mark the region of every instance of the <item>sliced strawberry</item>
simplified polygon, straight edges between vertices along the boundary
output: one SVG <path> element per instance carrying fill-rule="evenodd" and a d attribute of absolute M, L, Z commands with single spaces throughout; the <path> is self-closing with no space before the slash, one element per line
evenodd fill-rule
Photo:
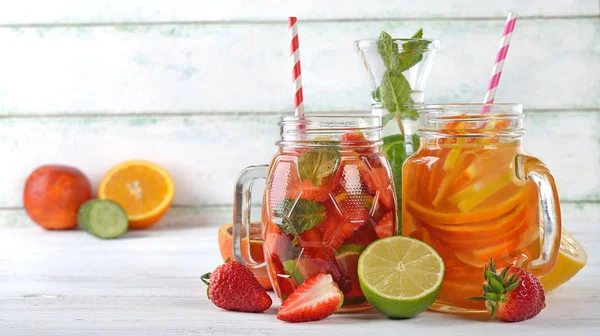
<path fill-rule="evenodd" d="M 346 133 L 342 135 L 340 139 L 343 143 L 345 141 L 348 142 L 364 142 L 368 141 L 362 132 L 353 132 L 349 133 Z"/>
<path fill-rule="evenodd" d="M 304 322 L 321 320 L 335 313 L 341 306 L 343 302 L 343 295 L 331 276 L 324 274 L 320 274 L 305 281 L 288 299 L 284 301 L 277 315 L 278 319 L 288 322 Z"/>
<path fill-rule="evenodd" d="M 268 259 L 270 262 L 267 264 L 270 266 L 269 270 L 271 274 L 270 277 L 271 279 L 275 279 L 276 283 L 273 287 L 276 291 L 278 296 L 283 300 L 287 299 L 289 295 L 293 293 L 297 287 L 294 281 L 287 274 L 284 267 L 283 263 L 278 255 L 272 253 Z"/>
<path fill-rule="evenodd" d="M 390 187 L 392 180 L 392 178 L 386 168 L 380 167 L 382 168 L 374 168 L 371 170 L 361 170 L 361 174 L 364 182 L 367 186 L 370 192 L 374 194 L 379 192 L 379 200 L 386 208 L 391 209 L 395 208 L 394 196 Z"/>
<path fill-rule="evenodd" d="M 306 199 L 318 202 L 324 202 L 330 198 L 329 194 L 330 192 L 329 190 L 321 186 L 317 187 L 313 185 L 311 180 L 307 179 L 302 182 L 296 189 L 290 191 L 290 195 L 294 198 L 300 197 Z"/>
<path fill-rule="evenodd" d="M 375 225 L 363 225 L 350 236 L 343 244 L 357 244 L 366 246 L 379 238 L 376 234 L 374 229 Z"/>
<path fill-rule="evenodd" d="M 396 221 L 394 217 L 395 217 L 392 211 L 391 211 L 382 217 L 382 219 L 376 224 L 375 229 L 376 233 L 379 238 L 383 238 L 385 237 L 392 236 L 395 230 L 394 229 L 396 225 Z"/>
<path fill-rule="evenodd" d="M 327 234 L 327 235 L 323 234 L 323 241 L 327 243 L 330 248 L 334 250 L 339 248 L 343 243 L 346 239 L 350 238 L 353 234 L 365 224 L 365 220 L 356 220 L 346 219 L 341 222 L 341 224 L 337 230 Z"/>

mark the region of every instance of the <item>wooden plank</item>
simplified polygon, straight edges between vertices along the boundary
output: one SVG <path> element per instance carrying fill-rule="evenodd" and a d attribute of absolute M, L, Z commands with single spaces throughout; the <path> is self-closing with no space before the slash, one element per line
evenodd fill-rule
<path fill-rule="evenodd" d="M 152 160 L 167 168 L 173 175 L 177 189 L 175 205 L 232 204 L 233 188 L 238 173 L 247 165 L 268 163 L 277 150 L 275 142 L 278 138 L 277 116 L 198 115 L 194 116 L 147 117 L 135 116 L 114 118 L 74 117 L 48 118 L 10 118 L 0 119 L 0 149 L 3 165 L 0 177 L 0 207 L 19 207 L 22 203 L 22 190 L 25 179 L 34 168 L 42 164 L 57 163 L 72 165 L 80 168 L 97 184 L 105 172 L 112 166 L 122 161 L 137 158 Z M 545 162 L 554 174 L 563 200 L 600 200 L 600 177 L 600 137 L 597 132 L 600 127 L 600 113 L 567 111 L 560 113 L 531 113 L 526 119 L 526 128 L 530 131 L 525 140 L 525 148 Z"/>
<path fill-rule="evenodd" d="M 175 230 L 190 227 L 212 227 L 216 228 L 226 223 L 232 223 L 233 209 L 231 205 L 223 206 L 180 206 L 172 207 L 161 221 L 153 226 L 151 230 Z M 600 202 L 563 202 L 561 206 L 562 216 L 562 225 L 588 248 L 590 242 L 598 238 L 590 237 L 591 234 L 597 234 L 598 228 L 597 224 L 600 220 Z M 29 219 L 24 210 L 20 208 L 6 209 L 0 208 L 0 228 L 28 228 L 37 225 Z M 252 220 L 260 221 L 260 207 L 256 205 L 253 209 Z M 144 236 L 145 231 L 131 231 L 126 234 L 130 237 Z M 45 231 L 40 228 L 40 232 Z"/>
<path fill-rule="evenodd" d="M 5 45 L 0 62 L 0 115 L 32 114 L 70 114 L 180 112 L 270 112 L 289 113 L 292 109 L 287 27 L 282 23 L 253 24 L 212 24 L 47 28 L 0 28 L 0 41 Z M 420 27 L 425 27 L 425 35 L 441 37 L 443 43 L 428 82 L 426 101 L 431 102 L 480 101 L 484 94 L 503 22 L 499 21 L 424 21 L 308 22 L 302 26 L 302 56 L 306 112 L 368 110 L 370 101 L 368 78 L 352 47 L 352 40 L 377 36 L 383 28 L 395 36 L 409 36 Z M 514 37 L 497 96 L 498 101 L 522 102 L 529 109 L 584 108 L 600 108 L 600 46 L 600 19 L 557 20 L 521 20 Z M 568 49 L 563 43 L 569 41 Z"/>
<path fill-rule="evenodd" d="M 481 331 L 482 321 L 426 311 L 417 318 L 400 321 L 390 319 L 374 310 L 358 314 L 336 314 L 323 321 L 300 325 L 282 323 L 274 317 L 281 301 L 274 297 L 274 306 L 263 314 L 244 314 L 223 311 L 213 306 L 206 297 L 205 287 L 199 279 L 200 275 L 211 270 L 221 262 L 217 252 L 216 227 L 198 226 L 191 228 L 158 228 L 146 231 L 129 232 L 123 239 L 108 241 L 96 239 L 82 232 L 48 232 L 34 227 L 6 229 L 0 231 L 0 330 L 7 335 L 184 335 L 199 334 L 222 335 L 313 335 L 325 332 L 329 335 L 364 335 L 376 329 L 382 336 L 397 333 L 399 327 L 408 334 L 431 335 L 473 335 Z M 594 285 L 600 275 L 600 248 L 597 222 L 600 217 L 597 205 L 592 209 L 587 203 L 581 211 L 574 207 L 576 220 L 594 213 L 588 222 L 578 222 L 583 231 L 574 230 L 574 234 L 588 252 L 588 265 L 566 284 L 546 295 L 547 305 L 540 315 L 524 323 L 516 324 L 496 324 L 504 333 L 514 335 L 544 335 L 568 332 L 573 335 L 594 335 L 600 326 L 600 314 L 596 308 L 599 302 Z"/>
<path fill-rule="evenodd" d="M 564 6 L 561 2 L 537 0 L 524 2 L 519 0 L 492 2 L 483 6 L 473 0 L 448 1 L 401 1 L 391 2 L 383 0 L 377 0 L 366 2 L 357 0 L 345 1 L 340 0 L 326 1 L 311 0 L 299 2 L 278 2 L 252 4 L 239 0 L 221 2 L 185 0 L 151 1 L 135 0 L 126 1 L 112 0 L 98 0 L 88 4 L 70 0 L 53 0 L 49 1 L 21 0 L 3 8 L 0 12 L 0 24 L 67 24 L 121 22 L 180 22 L 201 21 L 208 22 L 285 20 L 289 15 L 296 15 L 302 20 L 346 20 L 428 18 L 466 17 L 505 18 L 507 11 L 513 11 L 522 16 L 539 17 L 598 15 L 600 11 L 598 2 L 594 0 L 582 0 L 570 1 L 568 6 Z"/>

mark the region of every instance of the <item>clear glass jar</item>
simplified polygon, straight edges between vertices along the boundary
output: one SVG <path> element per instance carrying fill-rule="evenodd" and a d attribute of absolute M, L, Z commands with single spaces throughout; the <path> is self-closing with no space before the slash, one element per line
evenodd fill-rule
<path fill-rule="evenodd" d="M 444 258 L 445 274 L 440 294 L 431 309 L 455 313 L 485 311 L 484 302 L 470 301 L 468 297 L 481 296 L 484 267 L 493 258 L 498 270 L 511 264 L 523 267 L 538 277 L 547 273 L 555 264 L 559 248 L 561 231 L 560 205 L 553 177 L 543 163 L 526 153 L 522 146 L 523 126 L 522 106 L 518 104 L 456 104 L 452 105 L 425 105 L 421 108 L 418 134 L 421 138 L 419 150 L 405 162 L 403 169 L 402 234 L 419 239 L 431 245 Z"/>
<path fill-rule="evenodd" d="M 241 173 L 236 190 L 236 228 L 249 224 L 249 215 L 243 215 L 248 211 L 252 180 L 266 177 L 266 187 L 263 199 L 262 216 L 265 259 L 269 277 L 278 296 L 284 301 L 303 281 L 320 273 L 329 273 L 345 295 L 342 311 L 359 311 L 369 307 L 361 291 L 357 274 L 358 257 L 364 248 L 374 240 L 396 234 L 397 230 L 396 210 L 397 206 L 391 171 L 387 161 L 380 151 L 380 118 L 371 116 L 349 117 L 311 116 L 307 117 L 283 117 L 280 122 L 281 140 L 277 143 L 279 148 L 270 165 L 249 167 Z M 246 260 L 249 267 L 262 267 Z M 237 252 L 236 259 L 244 259 Z"/>
<path fill-rule="evenodd" d="M 440 41 L 435 39 L 409 38 L 398 38 L 384 37 L 383 33 L 379 39 L 370 39 L 358 40 L 354 42 L 354 48 L 360 57 L 367 72 L 371 87 L 370 95 L 371 101 L 372 115 L 380 117 L 382 121 L 382 136 L 383 143 L 382 152 L 389 161 L 395 183 L 397 196 L 400 206 L 402 194 L 402 166 L 405 160 L 419 148 L 419 139 L 416 134 L 418 114 L 417 110 L 419 105 L 425 102 L 425 87 L 435 56 L 441 45 Z M 398 222 L 401 223 L 401 208 L 398 208 Z"/>

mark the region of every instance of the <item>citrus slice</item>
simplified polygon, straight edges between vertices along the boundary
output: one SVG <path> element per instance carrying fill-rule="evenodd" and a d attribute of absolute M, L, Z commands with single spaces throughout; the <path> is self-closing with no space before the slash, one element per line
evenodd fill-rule
<path fill-rule="evenodd" d="M 558 287 L 569 280 L 585 266 L 587 262 L 587 255 L 584 249 L 572 235 L 563 228 L 562 227 L 561 241 L 559 253 L 556 264 L 550 272 L 540 278 L 540 279 L 545 291 L 550 291 Z"/>
<path fill-rule="evenodd" d="M 241 233 L 241 249 L 242 257 L 246 260 L 250 260 L 259 263 L 264 262 L 263 242 L 262 233 L 262 222 L 251 222 L 249 239 L 245 228 L 242 228 Z M 218 231 L 218 240 L 219 248 L 223 261 L 229 259 L 233 259 L 232 234 L 232 224 L 228 223 L 220 227 Z M 266 290 L 273 289 L 267 274 L 266 267 L 261 267 L 251 269 L 257 279 Z"/>
<path fill-rule="evenodd" d="M 156 164 L 147 161 L 137 160 L 132 160 L 121 163 L 110 169 L 101 180 L 98 190 L 98 198 L 111 200 L 121 205 L 127 214 L 130 229 L 140 229 L 150 227 L 161 219 L 170 206 L 174 196 L 174 184 L 168 172 Z"/>
<path fill-rule="evenodd" d="M 350 289 L 343 293 L 344 295 L 344 301 L 343 306 L 347 308 L 350 307 L 362 306 L 368 308 L 369 306 L 365 304 L 366 300 L 361 290 L 357 272 L 357 264 L 362 250 L 364 250 L 365 246 L 355 244 L 351 244 L 340 247 L 336 253 L 336 260 L 343 272 L 351 278 L 352 282 Z"/>
<path fill-rule="evenodd" d="M 434 301 L 439 293 L 444 275 L 444 264 L 441 257 L 433 248 L 421 241 L 412 238 L 400 236 L 393 236 L 378 240 L 369 245 L 362 253 L 358 262 L 358 275 L 362 291 L 368 301 L 378 310 L 390 317 L 397 318 L 408 318 L 416 316 L 428 308 Z"/>

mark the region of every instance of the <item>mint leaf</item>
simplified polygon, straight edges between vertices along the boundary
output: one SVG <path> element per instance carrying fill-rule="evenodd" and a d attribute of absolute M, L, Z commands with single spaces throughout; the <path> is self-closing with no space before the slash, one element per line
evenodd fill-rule
<path fill-rule="evenodd" d="M 301 198 L 297 199 L 292 199 L 286 198 L 279 202 L 275 208 L 274 214 L 277 219 L 276 223 L 283 233 L 298 235 L 307 230 L 309 230 L 322 222 L 325 216 L 325 210 L 324 206 L 317 202 Z"/>
<path fill-rule="evenodd" d="M 398 66 L 399 56 L 398 45 L 388 33 L 382 31 L 377 42 L 377 48 L 387 69 L 396 69 Z"/>
<path fill-rule="evenodd" d="M 333 148 L 315 148 L 301 154 L 298 160 L 298 169 L 301 180 L 310 179 L 314 186 L 320 186 L 322 179 L 332 174 L 340 157 L 338 149 Z"/>
<path fill-rule="evenodd" d="M 417 64 L 422 60 L 423 56 L 423 52 L 427 47 L 431 41 L 408 41 L 401 46 L 403 50 L 399 55 L 397 64 L 399 64 L 398 69 L 401 71 L 405 71 Z M 423 34 L 422 28 L 410 38 L 417 39 L 422 38 Z"/>
<path fill-rule="evenodd" d="M 396 114 L 394 113 L 389 113 L 387 114 L 382 116 L 382 128 L 386 126 L 389 121 L 393 120 L 396 116 Z"/>
<path fill-rule="evenodd" d="M 409 107 L 407 103 L 412 103 L 410 84 L 400 71 L 396 70 L 385 70 L 379 89 L 382 101 L 382 105 L 389 113 L 402 112 L 407 111 Z"/>
<path fill-rule="evenodd" d="M 385 32 L 381 32 L 377 45 L 378 51 L 380 54 L 383 62 L 387 69 L 384 73 L 380 86 L 375 90 L 374 95 L 376 99 L 382 101 L 382 107 L 392 113 L 396 113 L 396 117 L 400 119 L 405 118 L 409 118 L 414 119 L 418 118 L 418 112 L 410 107 L 414 104 L 411 95 L 412 90 L 408 81 L 402 73 L 422 61 L 423 55 L 423 51 L 430 42 L 428 41 L 415 41 L 411 40 L 402 44 L 402 52 L 399 52 L 398 45 L 389 34 Z M 422 38 L 423 32 L 421 28 L 411 37 L 414 39 Z M 391 120 L 391 116 L 382 121 L 384 126 Z"/>
<path fill-rule="evenodd" d="M 389 161 L 396 191 L 398 205 L 397 210 L 398 217 L 401 218 L 402 214 L 402 168 L 404 161 L 419 148 L 420 142 L 420 138 L 416 134 L 412 135 L 412 146 L 405 141 L 404 135 L 400 134 L 396 134 L 388 136 L 382 138 L 383 141 L 382 152 Z M 398 228 L 398 234 L 401 235 L 401 225 Z"/>

